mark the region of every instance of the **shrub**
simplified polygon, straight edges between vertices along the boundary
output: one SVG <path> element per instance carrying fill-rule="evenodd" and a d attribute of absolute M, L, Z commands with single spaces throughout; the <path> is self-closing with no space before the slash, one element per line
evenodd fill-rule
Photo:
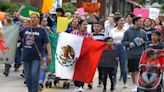
<path fill-rule="evenodd" d="M 63 8 L 65 12 L 70 12 L 71 14 L 75 14 L 74 13 L 76 10 L 76 6 L 71 3 L 63 3 Z"/>

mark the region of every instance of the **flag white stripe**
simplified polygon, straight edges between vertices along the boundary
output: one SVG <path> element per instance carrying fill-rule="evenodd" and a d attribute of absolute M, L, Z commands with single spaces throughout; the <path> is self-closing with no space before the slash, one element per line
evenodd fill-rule
<path fill-rule="evenodd" d="M 79 58 L 81 50 L 81 48 L 84 38 L 82 37 L 71 34 L 65 33 L 60 33 L 59 35 L 57 48 L 56 53 L 57 53 L 56 60 L 56 76 L 61 78 L 64 79 L 72 79 L 74 74 L 75 67 L 76 59 Z M 67 46 L 68 46 L 68 45 L 72 47 L 74 49 L 75 53 L 75 58 L 73 60 L 75 61 L 72 65 L 71 63 L 67 64 L 69 66 L 64 66 L 60 63 L 59 63 L 61 60 L 59 56 L 62 55 L 63 52 L 61 50 L 62 47 Z"/>

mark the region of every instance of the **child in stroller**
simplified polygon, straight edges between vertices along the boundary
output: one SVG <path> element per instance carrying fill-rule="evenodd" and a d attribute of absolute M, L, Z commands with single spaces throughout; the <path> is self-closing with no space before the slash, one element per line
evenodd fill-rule
<path fill-rule="evenodd" d="M 146 64 L 149 66 L 145 67 L 147 68 L 145 72 L 142 73 L 143 84 L 141 85 L 146 86 L 151 86 L 155 80 L 156 78 L 157 80 L 158 74 L 158 70 L 154 67 L 151 67 L 153 66 L 156 66 L 158 68 L 160 68 L 160 64 L 158 59 L 157 58 L 158 55 L 156 54 L 158 53 L 153 50 L 149 50 L 147 53 L 147 59 L 145 60 L 145 64 Z M 153 65 L 151 66 L 148 65 Z"/>
<path fill-rule="evenodd" d="M 164 65 L 164 57 L 163 53 L 164 55 L 164 50 L 160 50 L 150 49 L 148 50 L 146 50 L 141 57 L 140 62 L 140 64 L 139 69 L 140 69 L 138 80 L 138 91 L 136 92 L 164 92 L 163 88 L 164 86 L 162 80 L 163 75 L 162 70 L 162 65 Z"/>

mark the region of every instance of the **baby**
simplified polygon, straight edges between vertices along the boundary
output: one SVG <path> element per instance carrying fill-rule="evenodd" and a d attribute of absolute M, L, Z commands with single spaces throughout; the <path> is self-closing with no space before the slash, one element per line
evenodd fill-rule
<path fill-rule="evenodd" d="M 158 75 L 157 76 L 157 72 L 155 68 L 151 67 L 148 67 L 145 72 L 142 73 L 143 85 L 149 85 L 150 83 L 150 85 L 154 82 Z M 145 64 L 147 64 L 149 66 L 149 65 L 153 65 L 159 67 L 160 67 L 160 64 L 158 58 L 157 60 L 158 54 L 155 50 L 150 50 L 148 51 L 147 52 L 147 59 L 145 60 Z"/>

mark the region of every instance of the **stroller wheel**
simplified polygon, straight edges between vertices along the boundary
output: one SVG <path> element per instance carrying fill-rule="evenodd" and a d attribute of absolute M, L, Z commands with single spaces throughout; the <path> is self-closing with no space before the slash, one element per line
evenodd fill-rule
<path fill-rule="evenodd" d="M 164 92 L 162 90 L 162 86 L 159 85 L 157 88 L 157 91 L 155 92 Z"/>
<path fill-rule="evenodd" d="M 66 89 L 67 89 L 67 85 L 65 81 L 63 84 L 63 88 Z"/>
<path fill-rule="evenodd" d="M 49 81 L 49 88 L 52 88 L 52 83 L 53 82 Z"/>
<path fill-rule="evenodd" d="M 70 87 L 70 83 L 66 83 L 68 84 L 66 85 L 68 90 Z"/>
<path fill-rule="evenodd" d="M 54 85 L 56 86 L 57 85 L 57 81 L 54 80 Z"/>
<path fill-rule="evenodd" d="M 137 92 L 147 92 L 143 90 L 142 90 L 138 88 L 137 87 Z"/>
<path fill-rule="evenodd" d="M 46 81 L 45 86 L 47 89 L 49 85 L 49 81 Z"/>

